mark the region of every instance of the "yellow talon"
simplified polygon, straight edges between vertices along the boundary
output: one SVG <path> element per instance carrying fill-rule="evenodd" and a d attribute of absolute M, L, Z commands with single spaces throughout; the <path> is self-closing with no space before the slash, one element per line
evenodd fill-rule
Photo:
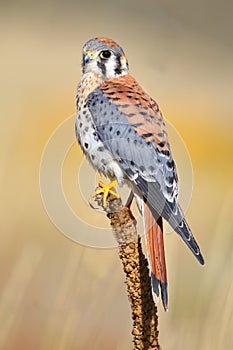
<path fill-rule="evenodd" d="M 100 181 L 98 184 L 99 187 L 101 187 L 97 189 L 93 195 L 94 196 L 98 195 L 99 194 L 103 194 L 103 207 L 106 208 L 107 200 L 108 195 L 111 194 L 117 198 L 119 198 L 120 197 L 118 193 L 111 189 L 119 183 L 117 182 L 119 181 L 115 180 L 108 184 L 107 185 Z"/>

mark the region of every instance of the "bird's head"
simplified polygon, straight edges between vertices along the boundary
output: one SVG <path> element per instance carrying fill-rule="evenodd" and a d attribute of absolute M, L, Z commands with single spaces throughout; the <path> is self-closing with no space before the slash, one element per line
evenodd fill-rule
<path fill-rule="evenodd" d="M 82 67 L 83 73 L 91 72 L 96 74 L 102 76 L 104 80 L 115 77 L 124 75 L 128 73 L 128 63 L 123 50 L 117 43 L 110 39 L 106 38 L 97 38 L 89 40 L 84 46 L 83 49 L 83 54 Z"/>

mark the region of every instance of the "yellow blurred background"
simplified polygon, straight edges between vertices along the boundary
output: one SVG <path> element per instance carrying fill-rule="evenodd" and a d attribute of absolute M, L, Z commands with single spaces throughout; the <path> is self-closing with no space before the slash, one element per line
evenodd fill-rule
<path fill-rule="evenodd" d="M 159 319 L 160 341 L 164 349 L 233 349 L 233 252 L 232 188 L 233 104 L 233 47 L 232 43 L 233 23 L 233 5 L 231 1 L 138 0 L 96 1 L 12 1 L 0 3 L 1 81 L 1 185 L 0 306 L 0 349 L 15 350 L 36 349 L 45 350 L 99 349 L 131 350 L 131 320 L 123 273 L 116 249 L 97 249 L 76 243 L 62 234 L 49 219 L 42 202 L 39 186 L 40 162 L 43 150 L 51 135 L 60 124 L 75 113 L 75 96 L 77 83 L 80 77 L 81 48 L 88 39 L 97 36 L 111 37 L 123 46 L 129 60 L 131 72 L 149 94 L 157 100 L 165 116 L 180 134 L 192 160 L 194 185 L 187 218 L 199 242 L 206 260 L 205 268 L 200 267 L 186 247 L 174 233 L 165 236 L 169 283 L 169 312 L 165 314 L 159 304 Z M 93 217 L 93 226 L 109 225 L 102 214 L 93 212 L 78 194 L 77 170 L 84 159 L 80 150 L 75 143 L 68 154 L 63 176 L 65 190 L 73 210 L 89 218 Z M 87 168 L 86 194 L 93 191 L 95 180 Z M 83 226 L 88 234 L 89 226 L 82 223 L 77 228 L 77 234 L 84 235 Z M 74 138 L 73 126 L 70 130 L 71 145 Z M 178 154 L 177 164 L 182 163 L 182 154 Z M 58 152 L 64 147 L 60 143 Z"/>

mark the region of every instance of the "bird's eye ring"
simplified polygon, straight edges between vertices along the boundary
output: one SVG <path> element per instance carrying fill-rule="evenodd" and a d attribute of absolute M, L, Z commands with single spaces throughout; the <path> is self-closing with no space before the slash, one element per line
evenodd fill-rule
<path fill-rule="evenodd" d="M 99 55 L 101 59 L 105 59 L 105 60 L 110 58 L 111 56 L 111 51 L 107 50 L 102 50 L 104 51 L 101 51 Z"/>

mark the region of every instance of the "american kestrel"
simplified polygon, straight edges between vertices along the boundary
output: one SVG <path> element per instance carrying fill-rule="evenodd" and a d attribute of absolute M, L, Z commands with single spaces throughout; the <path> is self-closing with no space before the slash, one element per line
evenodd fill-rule
<path fill-rule="evenodd" d="M 110 179 L 112 183 L 106 186 L 102 185 L 105 198 L 111 189 L 117 183 L 121 186 L 125 183 L 129 184 L 140 205 L 144 220 L 147 240 L 149 264 L 151 270 L 152 288 L 154 293 L 159 297 L 159 287 L 164 308 L 167 309 L 168 300 L 167 293 L 167 282 L 162 229 L 162 218 L 168 221 L 171 226 L 188 246 L 200 263 L 204 265 L 204 260 L 197 243 L 186 221 L 177 199 L 178 193 L 178 181 L 175 164 L 171 153 L 165 124 L 160 110 L 157 103 L 144 91 L 129 73 L 128 62 L 122 48 L 113 40 L 106 38 L 96 38 L 88 41 L 83 47 L 82 76 L 78 86 L 76 101 L 77 106 L 76 127 L 76 135 L 81 148 L 92 165 L 97 171 Z"/>

